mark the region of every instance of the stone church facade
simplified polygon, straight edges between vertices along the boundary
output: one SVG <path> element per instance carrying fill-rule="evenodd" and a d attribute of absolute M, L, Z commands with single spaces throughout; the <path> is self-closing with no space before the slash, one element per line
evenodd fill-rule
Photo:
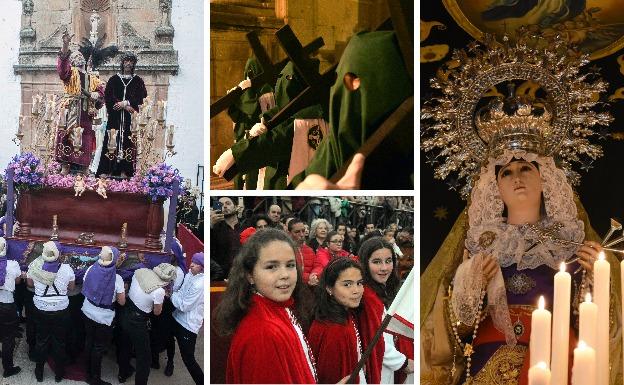
<path fill-rule="evenodd" d="M 98 15 L 97 32 L 98 37 L 105 36 L 104 46 L 117 45 L 120 51 L 132 51 L 138 56 L 136 72 L 144 79 L 151 100 L 167 100 L 171 75 L 176 75 L 179 69 L 178 54 L 173 44 L 175 30 L 171 23 L 172 0 L 22 0 L 22 14 L 18 63 L 14 65 L 14 73 L 20 76 L 22 102 L 20 115 L 27 117 L 30 115 L 33 94 L 62 93 L 62 84 L 56 72 L 57 55 L 62 45 L 61 37 L 65 31 L 74 35 L 70 49 L 74 50 L 83 38 L 89 38 L 93 25 L 90 19 L 94 11 Z M 101 79 L 105 81 L 120 70 L 118 56 L 98 68 Z M 25 118 L 24 135 L 23 141 L 27 143 L 31 138 L 30 120 Z M 156 148 L 164 150 L 164 143 L 161 135 L 157 135 Z"/>

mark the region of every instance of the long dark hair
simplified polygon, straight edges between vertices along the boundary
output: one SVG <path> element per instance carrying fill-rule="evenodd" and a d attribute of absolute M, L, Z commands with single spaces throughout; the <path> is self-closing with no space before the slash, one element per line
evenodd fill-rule
<path fill-rule="evenodd" d="M 252 274 L 259 257 L 260 251 L 270 243 L 276 241 L 287 243 L 293 249 L 293 255 L 296 255 L 296 248 L 290 237 L 284 231 L 268 228 L 258 232 L 249 238 L 233 261 L 228 281 L 228 287 L 223 295 L 222 300 L 215 310 L 214 320 L 219 334 L 228 335 L 233 333 L 242 319 L 247 314 L 254 292 L 252 286 L 248 280 L 248 274 Z M 295 301 L 295 309 L 293 309 L 302 325 L 308 325 L 310 316 L 305 309 L 309 309 L 306 293 L 309 293 L 302 281 L 301 266 L 297 265 L 297 282 L 292 296 Z"/>
<path fill-rule="evenodd" d="M 381 237 L 377 236 L 369 239 L 361 244 L 358 254 L 364 274 L 364 280 L 367 285 L 371 287 L 383 302 L 386 307 L 390 306 L 399 288 L 400 284 L 397 274 L 397 257 L 391 245 Z M 390 250 L 392 257 L 393 269 L 385 285 L 377 282 L 372 278 L 369 268 L 369 260 L 373 252 L 384 248 Z"/>
<path fill-rule="evenodd" d="M 345 307 L 337 302 L 334 297 L 329 295 L 327 288 L 333 288 L 341 272 L 349 268 L 355 268 L 359 270 L 364 278 L 364 273 L 360 264 L 349 258 L 340 257 L 334 260 L 327 265 L 323 271 L 318 285 L 316 289 L 316 295 L 315 318 L 318 320 L 328 321 L 336 323 L 343 324 L 347 321 L 348 316 L 348 312 Z M 362 303 L 354 310 L 357 312 L 361 309 Z"/>

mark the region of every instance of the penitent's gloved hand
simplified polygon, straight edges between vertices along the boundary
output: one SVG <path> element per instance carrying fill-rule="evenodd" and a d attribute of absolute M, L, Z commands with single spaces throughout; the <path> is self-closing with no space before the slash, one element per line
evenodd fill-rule
<path fill-rule="evenodd" d="M 213 167 L 213 173 L 220 177 L 224 177 L 223 176 L 228 169 L 234 165 L 235 161 L 231 149 L 226 150 L 219 158 Z"/>
<path fill-rule="evenodd" d="M 261 117 L 261 122 L 254 124 L 250 130 L 249 135 L 250 133 L 250 137 L 255 137 L 263 134 L 267 132 L 267 128 L 265 124 L 265 120 L 264 117 Z"/>

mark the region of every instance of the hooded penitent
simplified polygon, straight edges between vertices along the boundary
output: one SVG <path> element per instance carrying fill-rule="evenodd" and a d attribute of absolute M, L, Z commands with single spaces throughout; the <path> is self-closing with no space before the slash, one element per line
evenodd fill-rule
<path fill-rule="evenodd" d="M 97 306 L 104 307 L 110 307 L 114 296 L 116 273 L 116 264 L 120 254 L 119 250 L 114 247 L 104 246 L 100 252 L 98 261 L 92 265 L 87 276 L 88 279 L 83 283 L 82 293 L 85 298 Z"/>
<path fill-rule="evenodd" d="M 377 129 L 382 122 L 407 98 L 413 94 L 413 83 L 408 74 L 394 32 L 387 31 L 363 32 L 352 36 L 338 64 L 336 82 L 331 90 L 329 111 L 330 131 L 329 139 L 323 142 L 305 172 L 298 175 L 291 183 L 295 186 L 308 175 L 317 173 L 329 179 L 354 154 Z M 366 167 L 362 181 L 363 187 L 385 186 L 392 185 L 411 185 L 413 175 L 413 125 L 409 127 L 399 127 L 380 145 L 386 148 L 386 157 L 383 150 L 375 153 L 380 159 L 376 161 L 367 158 Z M 345 86 L 344 79 L 346 74 L 354 74 L 360 81 L 359 88 L 352 91 Z M 392 175 L 398 169 L 400 174 Z"/>
<path fill-rule="evenodd" d="M 268 165 L 265 176 L 265 188 L 282 189 L 286 187 L 286 176 L 289 164 L 293 137 L 293 123 L 295 119 L 314 119 L 323 118 L 324 113 L 320 105 L 314 105 L 302 109 L 294 114 L 281 124 L 264 134 L 235 144 L 231 149 L 239 171 L 244 172 L 252 168 L 262 167 Z M 297 72 L 292 62 L 288 62 L 279 75 L 275 88 L 275 95 L 276 107 L 263 114 L 267 121 L 283 108 L 304 90 L 306 85 Z M 320 62 L 316 59 L 312 59 L 313 67 L 318 70 Z"/>

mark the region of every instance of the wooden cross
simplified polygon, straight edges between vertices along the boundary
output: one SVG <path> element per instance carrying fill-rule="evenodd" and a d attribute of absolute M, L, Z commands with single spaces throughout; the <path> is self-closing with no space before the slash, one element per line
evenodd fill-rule
<path fill-rule="evenodd" d="M 263 72 L 250 79 L 252 87 L 257 87 L 266 84 L 273 86 L 275 85 L 280 71 L 287 64 L 287 59 L 282 60 L 274 64 L 261 43 L 255 31 L 251 31 L 246 36 L 254 54 L 261 66 Z M 242 95 L 244 91 L 239 87 L 236 88 L 215 102 L 210 107 L 210 117 L 212 118 L 235 103 Z M 303 50 L 309 54 L 321 48 L 324 44 L 323 38 L 319 37 L 304 47 Z"/>

